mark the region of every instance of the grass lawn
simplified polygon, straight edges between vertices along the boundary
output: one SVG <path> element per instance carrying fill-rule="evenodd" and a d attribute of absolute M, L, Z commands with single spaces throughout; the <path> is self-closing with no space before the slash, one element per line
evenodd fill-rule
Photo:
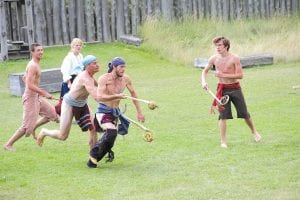
<path fill-rule="evenodd" d="M 142 104 L 146 120 L 145 125 L 154 131 L 155 140 L 151 143 L 143 142 L 141 130 L 132 126 L 127 137 L 118 136 L 114 148 L 116 158 L 113 163 L 100 162 L 99 168 L 89 169 L 86 165 L 89 150 L 88 143 L 88 134 L 82 133 L 77 125 L 72 125 L 71 133 L 68 139 L 64 142 L 46 138 L 43 148 L 38 147 L 32 138 L 21 138 L 15 145 L 17 152 L 6 152 L 0 149 L 0 199 L 108 199 L 237 199 L 300 199 L 300 145 L 299 124 L 300 91 L 293 90 L 291 86 L 300 84 L 300 62 L 256 67 L 244 69 L 244 78 L 241 83 L 250 113 L 258 130 L 263 138 L 262 143 L 256 144 L 243 120 L 237 119 L 228 121 L 228 149 L 220 148 L 217 121 L 217 116 L 209 115 L 209 109 L 212 99 L 200 86 L 201 70 L 187 65 L 179 65 L 164 59 L 157 55 L 148 53 L 141 48 L 130 47 L 119 44 L 90 44 L 83 48 L 83 55 L 94 54 L 99 58 L 102 67 L 96 78 L 106 71 L 106 64 L 113 56 L 123 56 L 127 62 L 127 71 L 140 97 L 156 101 L 160 107 L 156 110 L 148 110 L 147 105 Z M 24 71 L 27 60 L 0 63 L 1 96 L 0 127 L 0 142 L 2 146 L 21 124 L 22 114 L 21 98 L 9 95 L 8 73 Z M 67 47 L 46 49 L 42 64 L 43 68 L 58 67 L 69 48 Z M 127 115 L 136 120 L 134 107 L 131 101 L 125 99 L 121 106 L 127 105 Z M 211 88 L 215 88 L 216 80 L 211 73 L 208 78 Z M 95 112 L 98 104 L 90 98 L 89 103 Z M 58 124 L 50 123 L 43 126 L 49 128 L 58 128 Z"/>

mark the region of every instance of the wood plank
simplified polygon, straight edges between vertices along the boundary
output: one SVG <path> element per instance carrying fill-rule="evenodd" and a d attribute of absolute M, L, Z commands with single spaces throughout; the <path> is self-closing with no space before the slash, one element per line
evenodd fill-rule
<path fill-rule="evenodd" d="M 242 68 L 244 68 L 254 66 L 265 65 L 269 65 L 273 64 L 273 55 L 269 54 L 255 54 L 257 55 L 253 55 L 240 57 Z M 208 62 L 208 59 L 204 58 L 195 58 L 194 63 L 194 67 L 205 68 Z"/>
<path fill-rule="evenodd" d="M 119 40 L 125 43 L 130 44 L 137 46 L 140 46 L 141 42 L 142 44 L 142 39 L 139 38 L 132 35 L 121 35 Z"/>
<path fill-rule="evenodd" d="M 59 68 L 51 68 L 53 69 L 42 70 L 41 75 L 40 87 L 51 93 L 55 92 L 59 92 L 61 90 L 62 78 L 61 69 Z M 11 95 L 18 96 L 22 96 L 24 92 L 25 88 L 25 85 L 22 79 L 23 75 L 24 77 L 24 72 L 20 72 L 22 73 L 14 73 L 9 75 L 10 89 L 10 91 Z"/>

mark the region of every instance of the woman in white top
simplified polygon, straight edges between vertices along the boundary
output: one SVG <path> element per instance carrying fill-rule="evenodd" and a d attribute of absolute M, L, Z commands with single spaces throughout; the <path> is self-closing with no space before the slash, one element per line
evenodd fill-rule
<path fill-rule="evenodd" d="M 83 60 L 83 56 L 80 52 L 83 44 L 82 40 L 78 38 L 74 38 L 71 43 L 71 49 L 70 51 L 64 59 L 62 64 L 61 66 L 61 70 L 63 77 L 63 82 L 61 87 L 60 102 L 55 106 L 56 110 L 56 111 L 60 116 L 60 112 L 61 102 L 63 97 L 69 90 L 73 81 L 78 74 L 82 71 L 83 71 L 82 60 Z"/>

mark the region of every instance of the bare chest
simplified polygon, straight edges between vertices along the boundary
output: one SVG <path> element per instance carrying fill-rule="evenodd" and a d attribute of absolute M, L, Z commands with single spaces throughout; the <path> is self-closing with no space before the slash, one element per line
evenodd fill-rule
<path fill-rule="evenodd" d="M 109 79 L 111 80 L 108 80 L 106 86 L 107 88 L 107 92 L 110 94 L 118 94 L 123 92 L 126 86 L 125 80 L 123 79 L 119 80 L 115 80 Z"/>
<path fill-rule="evenodd" d="M 235 70 L 235 65 L 233 59 L 229 58 L 217 58 L 214 63 L 214 66 L 215 64 L 217 70 L 222 72 L 225 73 L 229 73 Z"/>

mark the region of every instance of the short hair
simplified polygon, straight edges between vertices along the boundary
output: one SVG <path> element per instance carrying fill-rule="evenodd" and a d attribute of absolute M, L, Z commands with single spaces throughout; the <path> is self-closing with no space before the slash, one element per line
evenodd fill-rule
<path fill-rule="evenodd" d="M 227 40 L 227 38 L 223 36 L 220 36 L 213 39 L 213 44 L 217 44 L 218 42 L 222 41 L 223 44 L 227 49 L 228 52 L 230 48 L 230 42 L 228 38 Z"/>
<path fill-rule="evenodd" d="M 83 43 L 83 41 L 79 38 L 74 38 L 71 43 L 70 45 L 72 49 L 75 45 L 79 44 L 82 45 Z"/>
<path fill-rule="evenodd" d="M 41 46 L 43 46 L 41 44 L 37 43 L 32 43 L 30 47 L 30 51 L 33 52 L 34 52 L 36 47 Z"/>

